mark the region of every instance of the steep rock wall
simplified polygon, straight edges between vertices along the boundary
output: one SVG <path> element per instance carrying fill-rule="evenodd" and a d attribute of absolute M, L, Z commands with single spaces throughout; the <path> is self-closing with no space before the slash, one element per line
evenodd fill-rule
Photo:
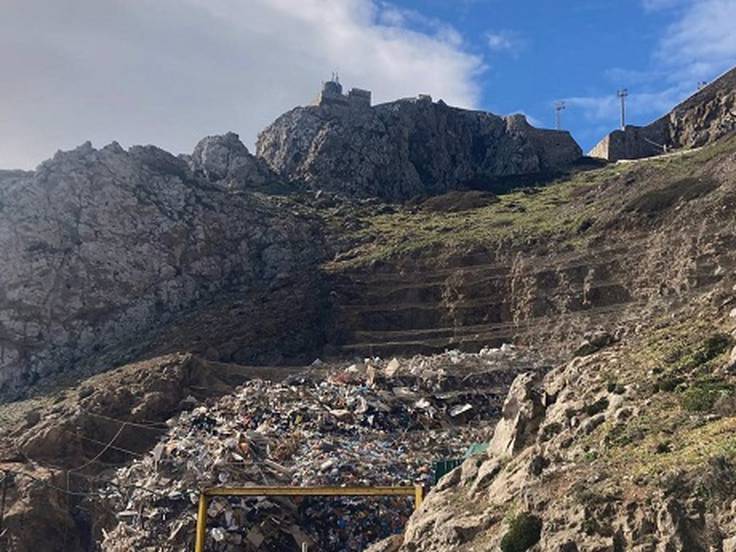
<path fill-rule="evenodd" d="M 30 174 L 4 173 L 0 182 L 0 387 L 6 393 L 52 373 L 74 369 L 126 344 L 141 346 L 155 331 L 226 291 L 246 299 L 257 289 L 274 289 L 305 276 L 320 257 L 318 234 L 312 223 L 265 200 L 249 194 L 228 192 L 223 187 L 194 177 L 186 162 L 152 146 L 132 148 L 127 152 L 114 143 L 98 151 L 86 144 L 73 151 L 59 154 Z M 115 363 L 115 354 L 110 354 L 107 366 Z"/>

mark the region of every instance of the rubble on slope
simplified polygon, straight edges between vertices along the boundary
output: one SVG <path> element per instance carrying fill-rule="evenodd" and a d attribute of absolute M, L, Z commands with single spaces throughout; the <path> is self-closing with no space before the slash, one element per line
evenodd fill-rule
<path fill-rule="evenodd" d="M 736 410 L 733 400 L 736 378 L 732 370 L 736 329 L 727 314 L 728 302 L 719 308 L 711 305 L 718 292 L 652 324 L 649 332 L 637 338 L 626 339 L 556 367 L 541 378 L 521 373 L 512 385 L 487 450 L 441 479 L 408 523 L 402 540 L 382 543 L 374 552 L 438 552 L 480 550 L 528 550 L 551 551 L 615 550 L 703 552 L 717 550 L 736 552 L 736 456 L 735 452 Z"/>
<path fill-rule="evenodd" d="M 181 550 L 192 545 L 199 488 L 214 486 L 287 485 L 299 486 L 347 485 L 429 485 L 435 460 L 460 456 L 473 442 L 486 441 L 511 380 L 521 371 L 542 370 L 541 363 L 511 346 L 468 354 L 452 351 L 430 357 L 386 361 L 376 358 L 330 370 L 318 364 L 311 371 L 274 384 L 255 379 L 238 388 L 235 393 L 188 411 L 169 421 L 169 430 L 148 456 L 118 471 L 105 499 L 113 504 L 118 525 L 106 533 L 101 548 L 112 551 L 138 549 Z M 312 550 L 363 550 L 369 543 L 403 530 L 403 522 L 412 512 L 412 501 L 404 498 L 371 499 L 250 497 L 211 500 L 208 512 L 207 550 L 301 550 L 304 543 Z"/>

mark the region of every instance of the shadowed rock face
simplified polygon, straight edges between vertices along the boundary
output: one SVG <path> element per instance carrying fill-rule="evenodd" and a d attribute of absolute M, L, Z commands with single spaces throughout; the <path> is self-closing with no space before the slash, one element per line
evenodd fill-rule
<path fill-rule="evenodd" d="M 305 275 L 318 258 L 318 243 L 310 223 L 264 199 L 247 194 L 230 192 L 194 175 L 185 161 L 152 146 L 132 148 L 127 152 L 114 143 L 98 151 L 88 143 L 70 152 L 61 152 L 33 173 L 0 173 L 0 390 L 7 392 L 58 371 L 64 371 L 126 343 L 146 341 L 152 330 L 172 322 L 185 310 L 207 302 L 223 292 L 248 297 L 255 288 L 266 289 L 283 286 L 298 272 Z M 235 157 L 218 164 L 205 152 L 219 148 L 202 146 L 195 153 L 193 163 L 219 178 L 243 167 Z"/>
<path fill-rule="evenodd" d="M 401 200 L 416 196 L 437 194 L 464 187 L 493 188 L 493 180 L 501 177 L 556 172 L 581 157 L 581 151 L 568 132 L 534 129 L 522 116 L 500 117 L 489 113 L 452 108 L 442 102 L 434 103 L 427 99 L 397 101 L 365 109 L 328 105 L 297 108 L 281 116 L 258 137 L 257 152 L 277 173 L 290 180 L 301 181 L 313 188 L 323 189 L 356 197 L 378 197 L 390 200 Z"/>

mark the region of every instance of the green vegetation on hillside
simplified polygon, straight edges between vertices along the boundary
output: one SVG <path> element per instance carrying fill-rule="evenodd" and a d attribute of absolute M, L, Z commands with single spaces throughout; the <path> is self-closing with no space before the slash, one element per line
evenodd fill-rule
<path fill-rule="evenodd" d="M 353 268 L 379 261 L 389 261 L 406 256 L 482 248 L 493 250 L 499 244 L 517 247 L 532 246 L 536 244 L 556 244 L 569 249 L 581 247 L 595 236 L 605 235 L 624 217 L 638 217 L 639 225 L 674 208 L 678 204 L 703 198 L 718 188 L 718 183 L 703 170 L 709 162 L 736 150 L 736 137 L 702 149 L 659 158 L 613 164 L 593 170 L 580 170 L 545 186 L 521 189 L 501 195 L 495 200 L 480 197 L 481 192 L 470 192 L 467 198 L 460 198 L 457 192 L 426 200 L 426 208 L 420 203 L 369 210 L 354 209 L 348 212 L 322 214 L 328 225 L 339 231 L 341 241 L 353 245 L 331 264 L 331 268 Z"/>
<path fill-rule="evenodd" d="M 599 472 L 620 474 L 621 479 L 635 481 L 640 485 L 665 485 L 674 474 L 682 472 L 695 473 L 705 468 L 714 457 L 736 462 L 736 408 L 726 401 L 734 397 L 736 381 L 732 376 L 717 376 L 735 342 L 708 318 L 686 318 L 676 322 L 664 323 L 626 351 L 616 364 L 622 368 L 616 374 L 617 380 L 634 388 L 635 403 L 640 405 L 634 416 L 618 421 L 607 421 L 586 438 L 582 448 L 595 452 L 586 457 Z"/>
<path fill-rule="evenodd" d="M 537 517 L 526 512 L 523 512 L 513 518 L 510 522 L 508 531 L 504 536 L 501 541 L 500 547 L 503 552 L 524 552 L 532 547 L 540 540 L 542 525 L 541 520 Z"/>

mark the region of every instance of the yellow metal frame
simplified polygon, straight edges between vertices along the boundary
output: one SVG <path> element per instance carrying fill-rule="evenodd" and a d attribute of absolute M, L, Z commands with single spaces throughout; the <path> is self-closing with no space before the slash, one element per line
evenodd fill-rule
<path fill-rule="evenodd" d="M 195 548 L 195 552 L 204 552 L 206 532 L 208 500 L 212 497 L 243 496 L 363 496 L 369 497 L 376 496 L 414 496 L 415 510 L 419 508 L 424 498 L 424 488 L 420 486 L 388 487 L 323 487 L 255 486 L 253 487 L 220 487 L 203 489 L 200 494 L 198 508 Z"/>

